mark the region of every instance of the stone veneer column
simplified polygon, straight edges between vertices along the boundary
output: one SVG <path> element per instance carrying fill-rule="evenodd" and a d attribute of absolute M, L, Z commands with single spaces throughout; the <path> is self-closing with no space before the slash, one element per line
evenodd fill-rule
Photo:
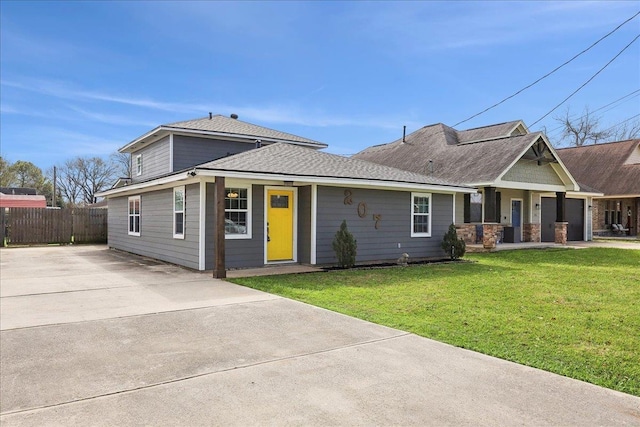
<path fill-rule="evenodd" d="M 496 240 L 498 228 L 498 224 L 494 223 L 486 224 L 486 222 L 483 226 L 483 247 L 486 249 L 492 249 L 496 247 Z"/>
<path fill-rule="evenodd" d="M 476 244 L 476 224 L 456 224 L 456 232 L 458 237 L 463 239 L 466 244 Z"/>
<path fill-rule="evenodd" d="M 532 242 L 537 243 L 541 242 L 541 224 L 537 223 L 524 223 L 523 226 L 523 242 Z"/>
<path fill-rule="evenodd" d="M 567 228 L 568 222 L 556 222 L 555 225 L 555 243 L 562 244 L 564 244 L 563 245 L 567 243 Z"/>

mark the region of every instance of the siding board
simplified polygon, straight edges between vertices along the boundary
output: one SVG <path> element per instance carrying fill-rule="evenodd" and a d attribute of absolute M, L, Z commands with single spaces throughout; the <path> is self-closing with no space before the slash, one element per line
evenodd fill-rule
<path fill-rule="evenodd" d="M 171 172 L 170 165 L 170 147 L 169 138 L 168 136 L 146 147 L 131 154 L 131 164 L 132 182 L 137 182 L 147 180 Z M 142 154 L 142 173 L 140 176 L 136 175 L 136 156 Z"/>
<path fill-rule="evenodd" d="M 252 204 L 251 208 L 252 214 L 252 239 L 229 239 L 225 240 L 225 260 L 226 268 L 238 268 L 255 267 L 264 265 L 264 186 L 260 185 L 252 185 Z M 209 270 L 213 269 L 214 244 L 215 228 L 215 220 L 213 215 L 214 209 L 214 183 L 208 183 L 206 190 L 206 221 L 205 268 Z"/>
<path fill-rule="evenodd" d="M 300 263 L 309 264 L 311 261 L 310 245 L 311 237 L 311 186 L 306 186 L 302 187 L 298 187 L 298 242 L 297 246 L 298 250 L 298 260 Z"/>
<path fill-rule="evenodd" d="M 345 195 L 345 188 L 318 186 L 317 242 L 317 264 L 330 264 L 336 262 L 335 254 L 331 246 L 334 236 L 343 220 L 347 220 L 347 226 L 358 242 L 358 250 L 356 262 L 385 261 L 395 260 L 403 253 L 408 253 L 412 258 L 433 257 L 443 257 L 444 254 L 440 247 L 442 239 L 452 221 L 453 209 L 452 195 L 432 194 L 432 237 L 411 237 L 411 192 L 354 189 L 350 190 L 353 204 L 349 205 L 344 203 Z M 358 205 L 361 201 L 367 204 L 366 215 L 363 219 L 358 214 Z M 382 215 L 379 227 L 376 231 L 372 214 Z"/>
<path fill-rule="evenodd" d="M 174 135 L 173 140 L 174 159 L 173 170 L 176 171 L 189 168 L 210 161 L 230 155 L 239 153 L 254 148 L 254 144 L 205 138 Z"/>
<path fill-rule="evenodd" d="M 195 269 L 199 268 L 199 219 L 199 184 L 186 185 L 185 204 L 185 234 L 184 239 L 174 239 L 173 234 L 173 189 L 167 189 L 153 192 L 141 193 L 141 218 L 140 223 L 141 231 L 140 236 L 128 236 L 128 197 L 109 198 L 108 233 L 108 245 L 113 248 L 154 258 Z"/>

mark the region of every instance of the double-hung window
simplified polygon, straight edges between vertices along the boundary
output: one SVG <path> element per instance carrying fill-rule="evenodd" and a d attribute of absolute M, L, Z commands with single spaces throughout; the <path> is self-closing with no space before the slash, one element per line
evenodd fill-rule
<path fill-rule="evenodd" d="M 174 238 L 184 239 L 185 225 L 185 186 L 174 188 L 173 195 L 173 234 Z"/>
<path fill-rule="evenodd" d="M 251 197 L 250 188 L 233 187 L 225 189 L 225 237 L 229 239 L 247 239 L 251 238 L 251 219 L 250 215 Z"/>
<path fill-rule="evenodd" d="M 136 175 L 138 176 L 142 175 L 142 170 L 143 166 L 142 161 L 142 154 L 138 154 L 135 159 L 136 159 Z"/>
<path fill-rule="evenodd" d="M 128 198 L 128 234 L 135 236 L 140 236 L 140 223 L 141 201 L 141 196 L 132 196 Z"/>
<path fill-rule="evenodd" d="M 431 194 L 427 193 L 411 193 L 412 204 L 411 209 L 411 217 L 412 221 L 411 237 L 431 237 Z"/>

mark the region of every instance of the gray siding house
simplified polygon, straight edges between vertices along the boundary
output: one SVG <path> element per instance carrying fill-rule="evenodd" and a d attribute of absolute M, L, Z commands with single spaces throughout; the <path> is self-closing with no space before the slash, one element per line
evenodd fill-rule
<path fill-rule="evenodd" d="M 353 158 L 348 158 L 319 151 L 327 145 L 312 140 L 240 121 L 236 117 L 210 116 L 205 118 L 159 126 L 123 147 L 120 151 L 131 155 L 133 176 L 128 184 L 102 193 L 108 200 L 109 218 L 108 245 L 113 248 L 147 256 L 200 270 L 213 270 L 216 277 L 224 277 L 225 269 L 254 267 L 280 263 L 333 264 L 336 260 L 331 242 L 344 219 L 358 242 L 357 263 L 394 260 L 405 252 L 415 259 L 446 256 L 439 246 L 449 225 L 455 221 L 456 203 L 476 190 L 456 182 Z"/>
<path fill-rule="evenodd" d="M 578 183 L 571 174 L 545 136 L 539 132 L 530 133 L 522 121 L 513 121 L 489 126 L 459 131 L 442 124 L 426 126 L 396 141 L 368 148 L 353 156 L 354 158 L 392 167 L 447 181 L 454 181 L 478 189 L 478 194 L 457 193 L 455 197 L 455 222 L 459 234 L 468 243 L 481 243 L 488 249 L 501 242 L 560 242 L 592 240 L 591 220 L 593 197 L 602 194 Z"/>

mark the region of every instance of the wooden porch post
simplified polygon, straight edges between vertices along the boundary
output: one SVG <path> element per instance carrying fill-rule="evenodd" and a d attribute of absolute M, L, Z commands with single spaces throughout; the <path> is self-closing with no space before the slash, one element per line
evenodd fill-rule
<path fill-rule="evenodd" d="M 484 223 L 495 223 L 499 222 L 497 215 L 497 208 L 496 187 L 484 187 Z"/>
<path fill-rule="evenodd" d="M 557 192 L 556 195 L 556 222 L 566 222 L 565 218 L 566 194 L 565 192 Z"/>
<path fill-rule="evenodd" d="M 218 176 L 215 178 L 214 201 L 214 216 L 215 220 L 214 237 L 214 263 L 213 278 L 226 278 L 225 255 L 225 178 Z"/>

